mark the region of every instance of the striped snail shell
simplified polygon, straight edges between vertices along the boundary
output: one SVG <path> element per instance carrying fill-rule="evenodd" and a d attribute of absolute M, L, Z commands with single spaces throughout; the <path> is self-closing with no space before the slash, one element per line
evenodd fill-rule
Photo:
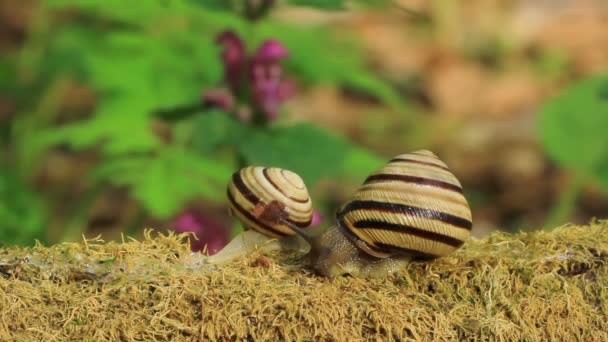
<path fill-rule="evenodd" d="M 297 227 L 293 228 L 311 244 L 310 258 L 314 269 L 320 274 L 331 277 L 347 273 L 354 275 L 369 276 L 383 276 L 398 269 L 414 258 L 433 258 L 447 255 L 460 247 L 469 236 L 472 226 L 472 215 L 460 183 L 443 162 L 430 151 L 422 150 L 396 156 L 377 172 L 370 175 L 349 200 L 336 214 L 337 224 L 319 236 L 312 236 Z"/>
<path fill-rule="evenodd" d="M 469 236 L 472 226 L 472 215 L 460 183 L 444 163 L 429 151 L 417 151 L 396 156 L 377 172 L 369 176 L 346 205 L 337 214 L 338 224 L 348 238 L 356 242 L 361 241 L 360 246 L 370 255 L 382 258 L 397 254 L 404 254 L 416 257 L 430 258 L 444 256 L 459 248 Z"/>
<path fill-rule="evenodd" d="M 304 228 L 310 225 L 312 218 L 312 203 L 303 179 L 295 173 L 285 169 L 269 167 L 249 166 L 234 173 L 228 185 L 227 194 L 232 212 L 234 213 L 246 228 L 254 230 L 270 237 L 281 237 L 295 235 L 295 232 L 288 226 L 293 225 L 300 228 Z M 261 212 L 268 203 L 280 203 L 285 214 L 280 221 L 265 219 Z"/>

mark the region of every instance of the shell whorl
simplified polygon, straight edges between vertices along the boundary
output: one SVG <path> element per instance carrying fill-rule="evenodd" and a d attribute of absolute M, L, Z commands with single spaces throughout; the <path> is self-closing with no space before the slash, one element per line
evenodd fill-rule
<path fill-rule="evenodd" d="M 288 170 L 277 168 L 269 168 L 257 166 L 248 166 L 234 173 L 228 185 L 227 193 L 232 211 L 240 220 L 246 228 L 255 230 L 271 237 L 294 235 L 296 233 L 284 224 L 273 222 L 267 222 L 253 213 L 256 206 L 276 201 L 282 203 L 287 214 L 287 220 L 299 227 L 303 228 L 310 225 L 312 218 L 312 204 L 304 181 L 296 174 Z"/>
<path fill-rule="evenodd" d="M 401 254 L 429 258 L 443 256 L 459 248 L 469 236 L 472 226 L 472 216 L 460 183 L 444 163 L 431 152 L 423 150 L 399 155 L 378 171 L 367 178 L 354 195 L 337 213 L 338 224 L 343 233 L 368 254 L 379 257 L 385 257 Z"/>

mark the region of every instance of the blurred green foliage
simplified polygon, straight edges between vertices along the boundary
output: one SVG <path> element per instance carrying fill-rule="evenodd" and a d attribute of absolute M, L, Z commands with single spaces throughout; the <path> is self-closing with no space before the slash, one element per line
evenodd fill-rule
<path fill-rule="evenodd" d="M 60 146 L 75 151 L 96 149 L 102 156 L 87 181 L 89 192 L 94 195 L 104 185 L 125 186 L 150 215 L 164 219 L 172 217 L 191 199 L 200 198 L 213 202 L 224 202 L 224 186 L 234 170 L 244 164 L 272 165 L 292 169 L 311 184 L 323 177 L 339 175 L 361 177 L 381 165 L 381 159 L 337 136 L 310 124 L 256 126 L 244 124 L 223 111 L 200 107 L 201 90 L 221 84 L 222 65 L 214 38 L 220 32 L 228 28 L 240 34 L 251 47 L 268 38 L 278 39 L 290 50 L 290 57 L 286 64 L 287 74 L 304 84 L 328 83 L 354 88 L 398 109 L 403 105 L 394 89 L 367 69 L 355 42 L 349 38 L 337 39 L 322 27 L 302 29 L 270 18 L 252 23 L 241 11 L 243 1 L 152 0 L 148 1 L 48 0 L 41 4 L 27 42 L 18 52 L 1 58 L 1 90 L 17 100 L 18 114 L 2 129 L 5 148 L 9 150 L 2 172 L 27 175 L 26 179 L 6 182 L 0 194 L 8 197 L 17 195 L 18 200 L 0 211 L 0 221 L 9 228 L 0 227 L 3 233 L 22 227 L 22 234 L 5 233 L 0 239 L 9 243 L 23 243 L 35 238 L 45 240 L 44 224 L 48 205 L 28 187 L 36 166 L 50 149 Z M 66 79 L 78 80 L 92 88 L 97 98 L 93 113 L 84 118 L 67 122 L 59 120 L 61 100 L 55 88 Z M 171 122 L 174 133 L 171 142 L 164 141 L 150 129 L 159 112 L 167 112 L 184 106 L 196 109 L 193 114 Z M 329 9 L 341 9 L 345 1 L 289 1 L 294 3 Z M 86 206 L 78 209 L 76 226 L 85 227 Z M 61 239 L 72 239 L 79 236 L 83 231 L 71 230 Z M 385 1 L 359 1 L 365 5 L 377 5 Z"/>
<path fill-rule="evenodd" d="M 41 197 L 31 191 L 20 177 L 4 165 L 0 165 L 0 246 L 4 244 L 31 244 L 35 239 L 39 239 L 45 236 L 47 214 L 43 200 Z"/>
<path fill-rule="evenodd" d="M 601 74 L 575 84 L 564 90 L 562 94 L 546 104 L 541 113 L 540 123 L 541 127 L 541 140 L 550 157 L 564 166 L 578 172 L 594 178 L 608 191 L 608 74 Z"/>
<path fill-rule="evenodd" d="M 204 151 L 210 151 L 222 145 L 234 147 L 237 151 L 251 165 L 279 165 L 284 168 L 298 171 L 307 184 L 313 184 L 324 176 L 334 176 L 342 170 L 343 161 L 350 147 L 346 141 L 310 124 L 297 124 L 289 126 L 270 127 L 262 130 L 253 126 L 244 126 L 224 113 L 216 112 L 201 116 L 196 123 L 197 133 L 194 146 Z"/>
<path fill-rule="evenodd" d="M 92 182 L 106 182 L 113 185 L 130 187 L 131 193 L 145 208 L 158 217 L 169 217 L 177 212 L 185 202 L 197 196 L 212 199 L 218 199 L 223 198 L 227 181 L 233 170 L 214 160 L 205 157 L 180 146 L 169 145 L 158 149 L 156 155 L 144 155 L 138 156 L 128 155 L 114 158 L 99 165 L 91 175 Z"/>
<path fill-rule="evenodd" d="M 573 208 L 579 193 L 584 185 L 590 181 L 595 181 L 602 187 L 604 191 L 608 192 L 608 73 L 602 73 L 576 83 L 568 87 L 558 96 L 547 102 L 541 111 L 539 126 L 541 142 L 549 156 L 562 166 L 572 171 L 574 176 L 569 185 L 568 189 L 564 191 L 558 204 L 551 215 L 548 225 L 563 222 Z"/>
<path fill-rule="evenodd" d="M 341 10 L 346 8 L 348 4 L 352 5 L 353 1 L 341 0 L 286 0 L 284 3 L 297 6 L 302 6 L 326 10 Z M 192 0 L 192 1 L 210 9 L 234 11 L 245 10 L 245 2 L 237 0 Z M 369 6 L 376 6 L 389 4 L 390 0 L 358 0 L 353 2 L 358 5 Z M 272 3 L 276 2 L 275 0 L 265 1 L 263 0 L 262 3 Z"/>

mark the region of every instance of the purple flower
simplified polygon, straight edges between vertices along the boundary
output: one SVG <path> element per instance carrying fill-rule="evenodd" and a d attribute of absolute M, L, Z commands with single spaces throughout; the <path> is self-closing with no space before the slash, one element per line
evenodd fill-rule
<path fill-rule="evenodd" d="M 242 85 L 242 83 L 247 65 L 247 58 L 244 44 L 240 37 L 231 31 L 224 31 L 217 36 L 216 41 L 219 44 L 223 46 L 222 59 L 224 67 L 224 79 L 228 84 L 231 90 L 235 95 L 239 93 Z"/>
<path fill-rule="evenodd" d="M 287 57 L 288 57 L 289 53 L 287 49 L 278 41 L 274 39 L 265 40 L 257 50 L 254 58 L 260 60 L 270 61 L 271 60 L 278 61 Z"/>
<path fill-rule="evenodd" d="M 250 62 L 250 77 L 252 97 L 252 101 L 255 109 L 263 113 L 268 121 L 274 121 L 277 117 L 280 106 L 286 99 L 290 95 L 293 88 L 293 83 L 282 80 L 283 70 L 280 60 L 288 56 L 288 51 L 281 43 L 275 40 L 267 40 L 260 46 Z"/>
<path fill-rule="evenodd" d="M 191 239 L 191 247 L 192 251 L 200 251 L 207 247 L 207 251 L 209 255 L 215 254 L 227 244 L 228 240 L 228 230 L 220 224 L 216 222 L 196 211 L 190 209 L 184 211 L 175 218 L 174 225 L 174 230 L 179 233 L 190 232 L 194 233 L 197 239 Z"/>
<path fill-rule="evenodd" d="M 292 81 L 283 80 L 283 68 L 280 61 L 290 54 L 283 44 L 273 38 L 263 42 L 252 56 L 247 56 L 243 41 L 237 34 L 231 31 L 225 31 L 218 35 L 216 41 L 223 46 L 222 59 L 224 66 L 224 79 L 233 94 L 231 100 L 223 95 L 219 97 L 216 90 L 205 92 L 202 99 L 205 104 L 231 111 L 239 107 L 237 117 L 249 118 L 249 116 L 238 115 L 238 114 L 248 112 L 238 105 L 234 105 L 236 100 L 245 98 L 249 102 L 252 112 L 262 114 L 266 121 L 272 121 L 276 119 L 281 105 L 285 100 L 293 95 L 295 87 Z M 248 95 L 242 91 L 249 91 Z"/>

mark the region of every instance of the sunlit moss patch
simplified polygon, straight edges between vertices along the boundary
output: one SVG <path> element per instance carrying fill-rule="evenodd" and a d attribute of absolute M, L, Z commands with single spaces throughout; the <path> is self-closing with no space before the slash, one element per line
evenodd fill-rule
<path fill-rule="evenodd" d="M 144 240 L 119 243 L 90 240 L 76 244 L 0 249 L 0 340 L 198 340 L 202 338 L 213 340 L 327 340 L 350 341 L 375 339 L 388 340 L 453 340 L 466 338 L 500 340 L 569 340 L 608 341 L 608 222 L 595 222 L 588 226 L 564 226 L 549 232 L 522 233 L 515 235 L 495 233 L 483 240 L 472 240 L 452 256 L 429 262 L 414 262 L 399 274 L 380 280 L 369 280 L 347 277 L 331 280 L 311 274 L 302 255 L 283 252 L 265 256 L 258 253 L 223 266 L 208 266 L 200 254 L 191 253 L 185 236 L 148 234 Z"/>

